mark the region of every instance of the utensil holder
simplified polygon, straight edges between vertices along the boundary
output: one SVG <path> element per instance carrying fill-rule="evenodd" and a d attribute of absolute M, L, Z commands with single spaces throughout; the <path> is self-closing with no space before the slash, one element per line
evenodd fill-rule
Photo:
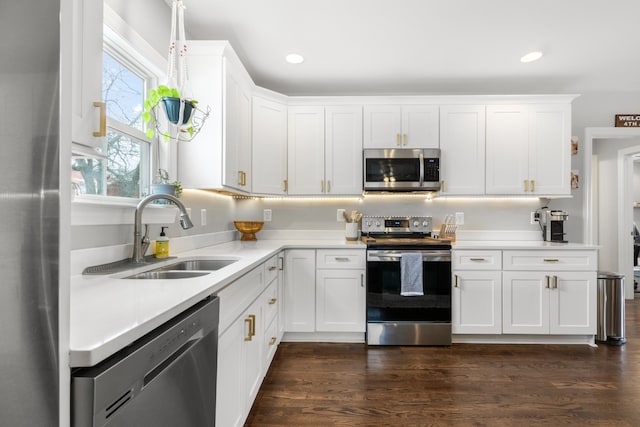
<path fill-rule="evenodd" d="M 358 239 L 358 233 L 359 235 L 358 226 L 359 225 L 356 221 L 351 223 L 346 223 L 345 228 L 345 236 L 346 240 L 350 241 L 354 241 Z"/>

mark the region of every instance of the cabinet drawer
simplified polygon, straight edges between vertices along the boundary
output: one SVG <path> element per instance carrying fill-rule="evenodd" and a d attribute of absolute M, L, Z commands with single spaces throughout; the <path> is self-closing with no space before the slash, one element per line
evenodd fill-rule
<path fill-rule="evenodd" d="M 263 266 L 259 266 L 235 281 L 216 294 L 220 299 L 219 335 L 222 335 L 227 328 L 260 294 L 264 288 L 263 281 Z"/>
<path fill-rule="evenodd" d="M 264 307 L 264 324 L 266 325 L 270 324 L 277 314 L 280 302 L 277 296 L 277 282 L 273 282 L 268 286 L 263 295 Z"/>
<path fill-rule="evenodd" d="M 278 322 L 275 320 L 269 324 L 266 328 L 264 332 L 263 339 L 263 353 L 265 362 L 264 367 L 264 375 L 267 371 L 274 356 L 278 345 L 277 332 L 277 328 Z"/>
<path fill-rule="evenodd" d="M 497 250 L 479 251 L 475 250 L 471 251 L 453 251 L 452 270 L 502 270 L 502 251 Z"/>
<path fill-rule="evenodd" d="M 597 271 L 597 251 L 593 250 L 577 251 L 578 250 L 542 251 L 521 251 L 514 250 L 503 252 L 503 270 L 510 270 L 554 271 Z"/>
<path fill-rule="evenodd" d="M 317 269 L 331 268 L 332 269 L 365 269 L 365 249 L 348 249 L 346 250 L 317 250 L 316 257 L 316 265 Z"/>
<path fill-rule="evenodd" d="M 266 287 L 277 277 L 278 271 L 278 262 L 277 255 L 275 255 L 269 259 L 264 263 L 265 273 L 265 279 L 264 283 Z"/>

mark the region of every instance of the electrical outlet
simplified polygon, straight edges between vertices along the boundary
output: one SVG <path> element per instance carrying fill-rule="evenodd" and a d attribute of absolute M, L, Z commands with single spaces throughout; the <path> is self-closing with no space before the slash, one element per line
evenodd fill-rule
<path fill-rule="evenodd" d="M 530 212 L 530 224 L 535 225 L 537 223 L 536 218 L 536 212 L 534 211 L 535 212 Z"/>
<path fill-rule="evenodd" d="M 202 209 L 200 210 L 201 218 L 201 226 L 206 226 L 207 222 L 207 211 L 206 209 Z"/>
<path fill-rule="evenodd" d="M 336 218 L 337 222 L 345 222 L 344 216 L 345 210 L 346 209 L 337 209 L 337 214 Z"/>
<path fill-rule="evenodd" d="M 269 222 L 272 221 L 272 210 L 270 209 L 264 209 L 263 212 L 263 219 L 265 222 Z"/>
<path fill-rule="evenodd" d="M 462 212 L 456 212 L 455 215 L 455 221 L 456 225 L 464 225 L 464 213 Z"/>

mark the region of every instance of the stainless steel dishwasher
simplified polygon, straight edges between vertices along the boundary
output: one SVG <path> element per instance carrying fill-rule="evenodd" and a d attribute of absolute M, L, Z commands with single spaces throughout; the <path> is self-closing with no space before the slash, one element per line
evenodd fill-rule
<path fill-rule="evenodd" d="M 219 298 L 210 297 L 192 307 L 96 366 L 88 368 L 80 368 L 72 372 L 72 423 L 74 427 L 97 426 L 155 426 L 207 427 L 215 425 L 217 351 L 219 309 Z"/>

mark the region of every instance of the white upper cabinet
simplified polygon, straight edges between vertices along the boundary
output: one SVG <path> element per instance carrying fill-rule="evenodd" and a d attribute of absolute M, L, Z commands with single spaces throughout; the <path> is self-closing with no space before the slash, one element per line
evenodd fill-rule
<path fill-rule="evenodd" d="M 266 99 L 262 97 L 254 96 L 253 101 L 252 126 L 252 192 L 258 194 L 285 195 L 287 190 L 287 109 L 286 105 Z"/>
<path fill-rule="evenodd" d="M 485 105 L 445 105 L 440 107 L 440 139 L 441 157 L 440 161 L 441 185 L 441 194 L 452 195 L 479 195 L 484 194 L 485 188 Z"/>
<path fill-rule="evenodd" d="M 288 164 L 289 194 L 297 195 L 318 194 L 324 194 L 324 106 L 297 106 L 288 108 Z"/>
<path fill-rule="evenodd" d="M 225 146 L 224 157 L 224 176 L 223 185 L 242 191 L 251 192 L 251 87 L 244 70 L 241 65 L 233 62 L 227 58 L 223 58 L 224 76 L 224 91 L 223 96 L 225 104 L 225 110 L 223 132 L 223 137 Z"/>
<path fill-rule="evenodd" d="M 72 58 L 72 139 L 74 145 L 74 152 L 78 150 L 90 153 L 101 147 L 103 138 L 106 134 L 106 107 L 102 101 L 103 6 L 103 2 L 92 2 L 73 0 L 73 31 Z"/>
<path fill-rule="evenodd" d="M 212 108 L 210 113 L 200 132 L 192 141 L 178 144 L 178 172 L 179 178 L 185 188 L 228 189 L 244 192 L 251 192 L 251 93 L 253 82 L 227 41 L 188 41 L 189 50 L 187 56 L 187 60 L 191 90 L 201 109 Z"/>
<path fill-rule="evenodd" d="M 348 195 L 361 194 L 362 188 L 362 106 L 325 106 L 325 194 L 332 195 Z"/>
<path fill-rule="evenodd" d="M 439 110 L 438 105 L 365 105 L 364 110 L 364 148 L 439 148 Z"/>
<path fill-rule="evenodd" d="M 332 195 L 361 194 L 362 187 L 362 106 L 289 106 L 288 114 L 288 195 Z"/>
<path fill-rule="evenodd" d="M 531 104 L 527 105 L 488 105 L 486 123 L 486 194 L 508 194 L 555 195 L 570 194 L 570 143 L 571 109 L 569 104 Z"/>

